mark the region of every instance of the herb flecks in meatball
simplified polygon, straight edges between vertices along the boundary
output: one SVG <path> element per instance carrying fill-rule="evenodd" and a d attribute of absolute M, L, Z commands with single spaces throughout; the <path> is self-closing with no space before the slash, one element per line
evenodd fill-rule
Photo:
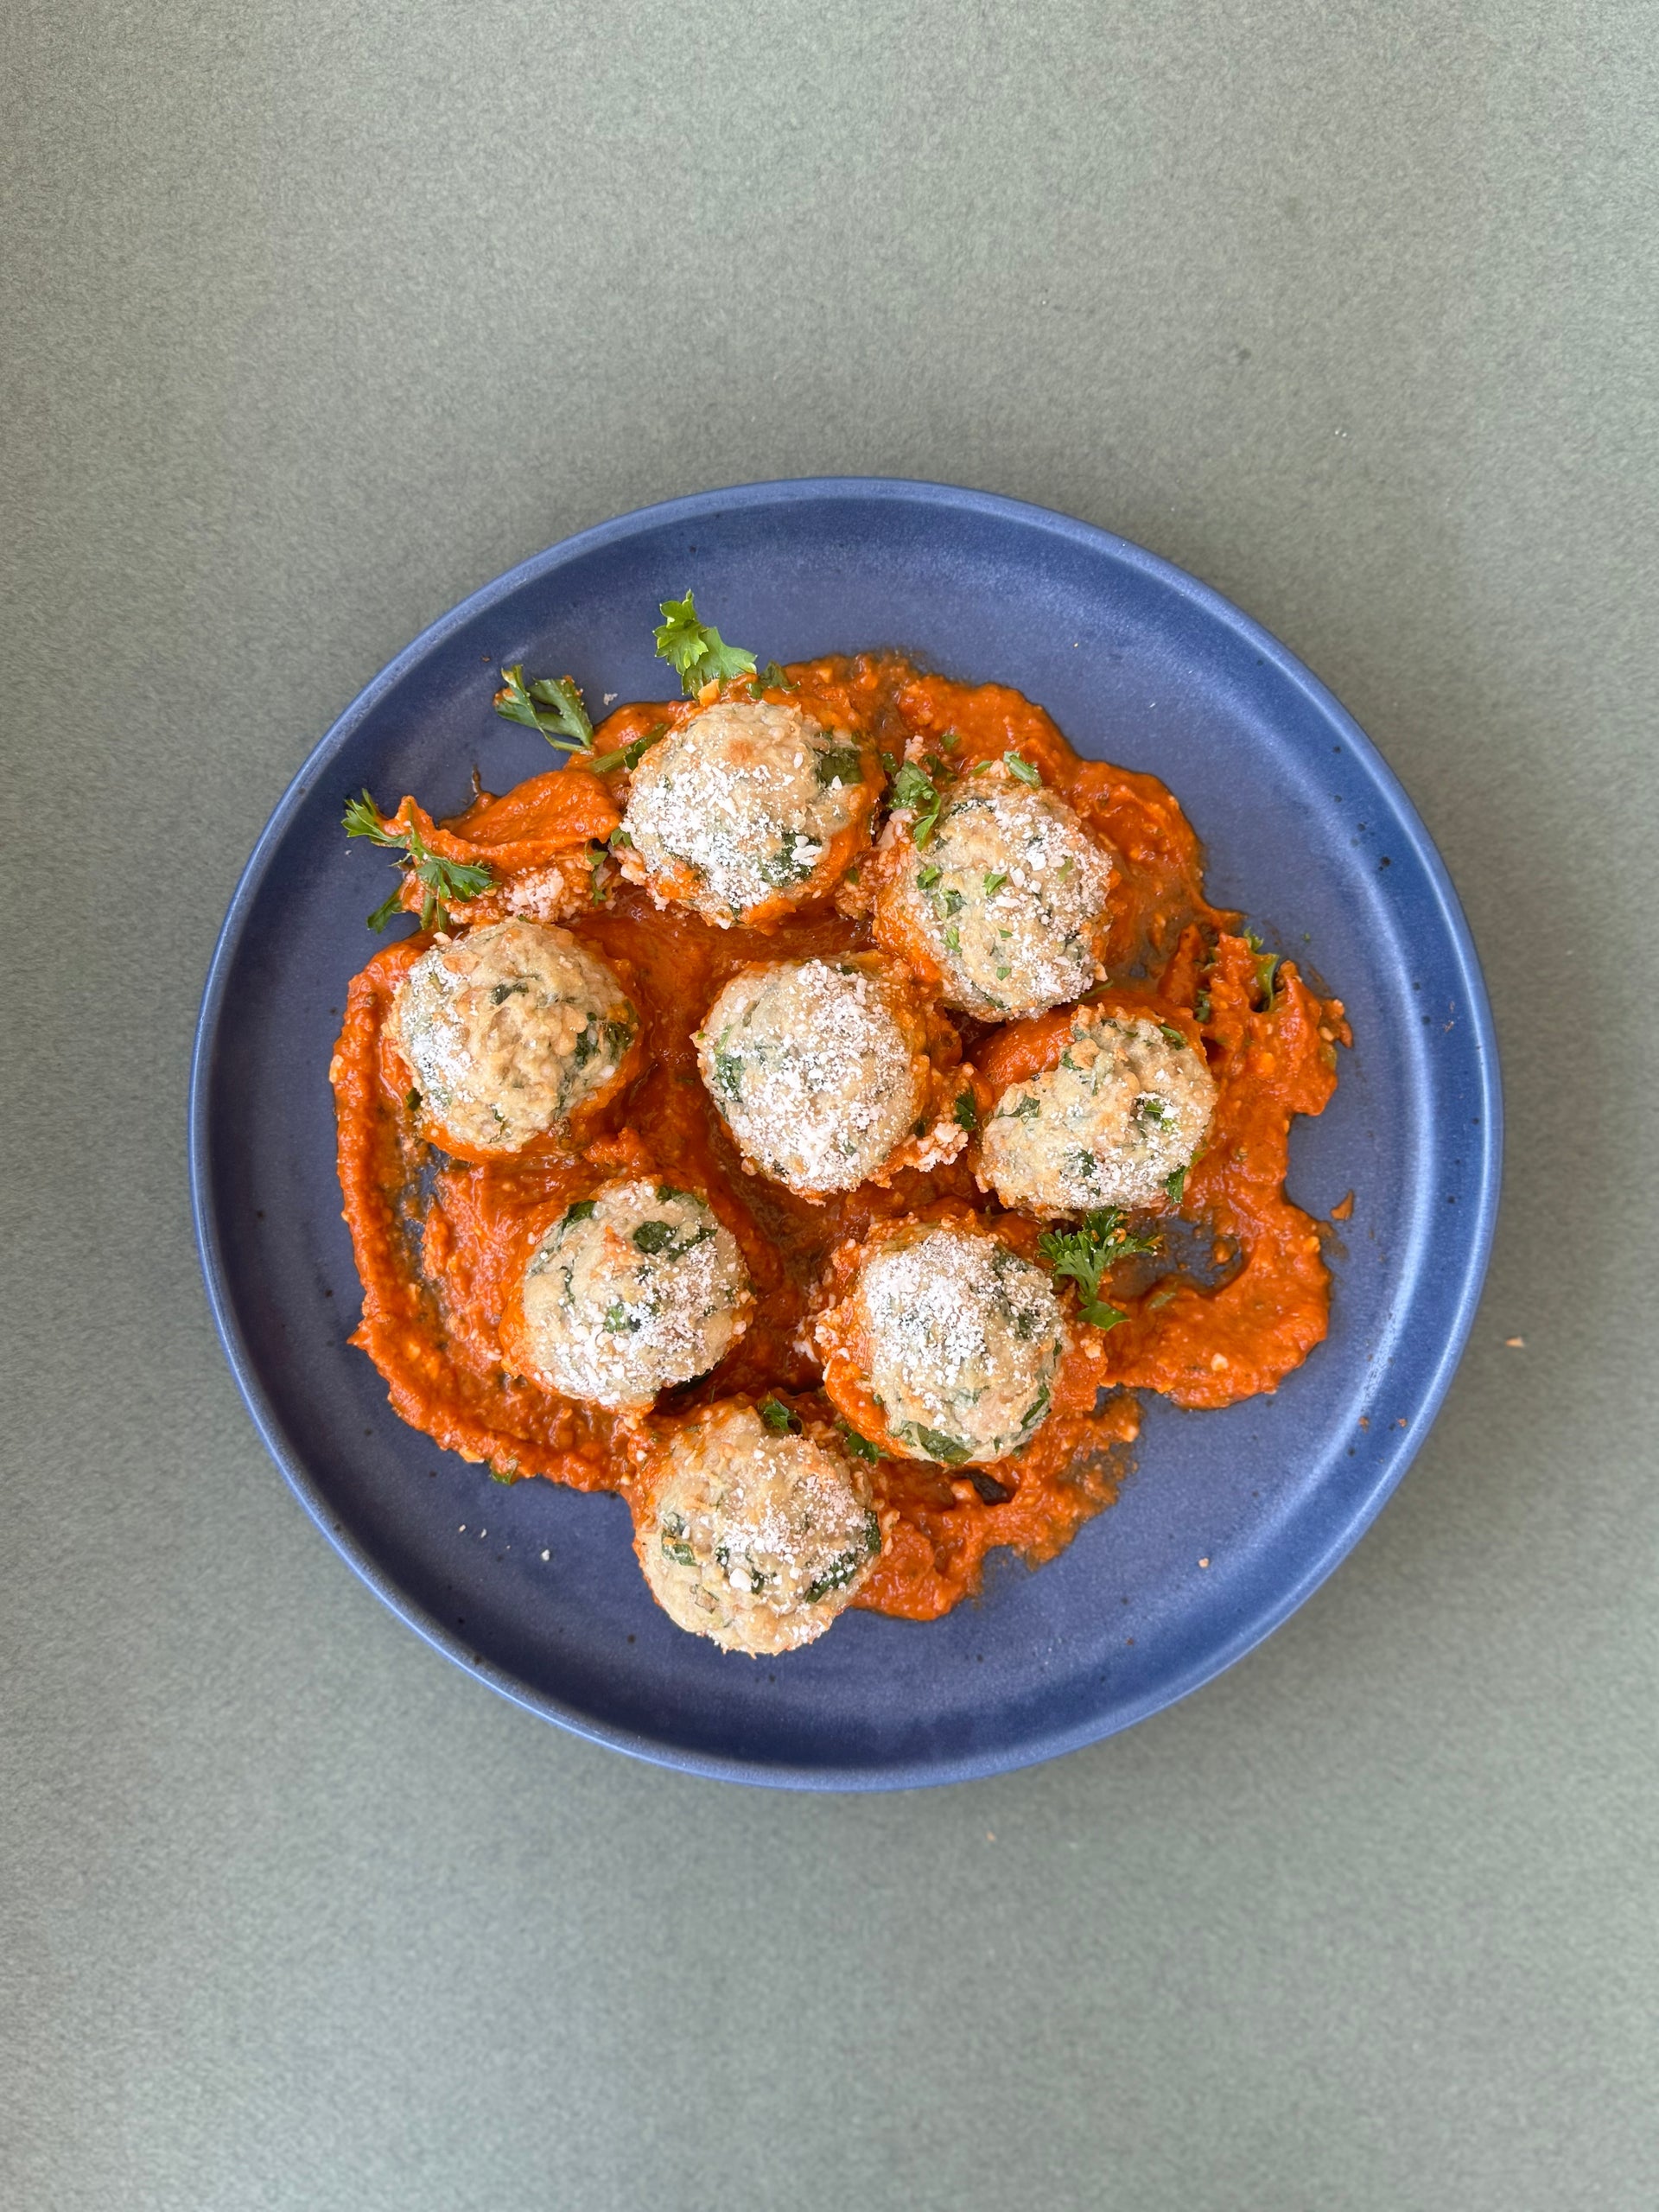
<path fill-rule="evenodd" d="M 709 1407 L 671 1432 L 646 1478 L 635 1548 L 652 1592 L 677 1624 L 729 1650 L 767 1656 L 798 1648 L 824 1633 L 852 1598 L 881 1547 L 880 1529 L 866 1472 L 840 1448 L 828 1427 L 811 1433 L 770 1423 L 746 1400 L 728 1400 Z"/>
<path fill-rule="evenodd" d="M 524 1269 L 511 1344 L 524 1368 L 569 1397 L 614 1408 L 648 1407 L 659 1393 L 712 1370 L 747 1325 L 754 1301 L 737 1241 L 698 1194 L 641 1179 L 607 1185 L 592 1198 L 573 1203 L 541 1239 Z"/>
<path fill-rule="evenodd" d="M 1044 1217 L 1065 1217 L 1106 1206 L 1143 1208 L 1178 1198 L 1187 1171 L 1204 1144 L 1217 1094 L 1203 1053 L 1178 1030 L 1151 1019 L 1080 1006 L 1057 1065 L 1004 1091 L 982 1134 L 977 1178 L 1005 1205 Z"/>
<path fill-rule="evenodd" d="M 411 967 L 397 993 L 389 1030 L 411 1073 L 418 1125 L 442 1145 L 447 1138 L 480 1153 L 511 1154 L 545 1134 L 610 1086 L 639 1030 L 638 1018 L 613 971 L 566 930 L 515 918 L 431 946 Z"/>
<path fill-rule="evenodd" d="M 777 913 L 832 890 L 849 847 L 848 834 L 866 819 L 871 801 L 859 745 L 849 734 L 829 729 L 796 705 L 725 699 L 691 717 L 645 753 L 634 772 L 623 826 L 630 843 L 622 849 L 624 872 L 648 887 L 659 904 L 683 903 L 721 928 L 760 913 Z"/>
<path fill-rule="evenodd" d="M 897 816 L 884 844 L 874 905 L 876 938 L 902 957 L 918 949 L 940 976 L 943 1002 L 987 1020 L 1005 1020 L 1039 1013 L 1080 995 L 1100 980 L 1112 867 L 1108 852 L 1091 839 L 1070 806 L 1058 796 L 999 760 L 981 774 L 970 772 L 948 785 L 922 844 L 920 825 Z"/>
<path fill-rule="evenodd" d="M 712 1004 L 696 1038 L 704 1084 L 748 1164 L 807 1197 L 849 1190 L 883 1172 L 897 1154 L 937 1165 L 960 1151 L 966 1134 L 934 1096 L 938 1086 L 913 982 L 877 954 L 751 965 L 734 976 Z"/>

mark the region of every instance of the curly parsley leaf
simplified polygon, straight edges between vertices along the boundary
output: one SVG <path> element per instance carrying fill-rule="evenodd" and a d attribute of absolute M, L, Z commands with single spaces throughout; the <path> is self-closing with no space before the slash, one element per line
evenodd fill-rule
<path fill-rule="evenodd" d="M 711 681 L 722 681 L 755 674 L 755 656 L 743 649 L 727 645 L 717 629 L 698 620 L 693 594 L 689 589 L 683 601 L 663 601 L 659 607 L 664 621 L 655 631 L 656 652 L 676 671 L 685 695 L 695 695 Z"/>
<path fill-rule="evenodd" d="M 348 837 L 362 836 L 381 846 L 403 849 L 404 868 L 412 873 L 424 892 L 421 912 L 421 928 L 429 931 L 448 926 L 448 907 L 479 896 L 496 881 L 493 871 L 486 865 L 449 861 L 431 852 L 416 830 L 387 823 L 366 788 L 359 798 L 348 801 L 341 821 Z M 377 931 L 383 930 L 403 907 L 402 886 L 368 918 L 368 925 Z"/>
<path fill-rule="evenodd" d="M 766 1427 L 775 1432 L 784 1433 L 798 1430 L 801 1427 L 800 1416 L 773 1396 L 769 1396 L 759 1404 L 758 1412 Z"/>
<path fill-rule="evenodd" d="M 1077 1286 L 1081 1318 L 1104 1331 L 1127 1318 L 1121 1310 L 1099 1298 L 1101 1276 L 1121 1260 L 1156 1249 L 1156 1237 L 1135 1236 L 1127 1226 L 1122 1209 L 1111 1207 L 1089 1211 L 1077 1230 L 1046 1232 L 1039 1240 L 1039 1249 L 1056 1276 L 1070 1277 Z"/>
<path fill-rule="evenodd" d="M 979 1118 L 974 1093 L 970 1090 L 963 1090 L 956 1099 L 952 1110 L 952 1117 L 961 1128 L 971 1134 L 978 1126 Z"/>
<path fill-rule="evenodd" d="M 911 837 L 917 849 L 925 849 L 937 826 L 943 803 L 941 792 L 925 770 L 917 763 L 906 761 L 899 767 L 891 786 L 891 803 L 895 809 L 911 810 L 914 816 Z"/>

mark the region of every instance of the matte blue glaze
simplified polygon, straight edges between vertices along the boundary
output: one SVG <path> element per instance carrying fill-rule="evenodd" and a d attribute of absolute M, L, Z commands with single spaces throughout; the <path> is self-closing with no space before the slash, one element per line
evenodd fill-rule
<path fill-rule="evenodd" d="M 968 490 L 873 479 L 758 485 L 671 502 L 591 530 L 525 563 L 442 619 L 373 682 L 315 750 L 266 828 L 236 892 L 208 976 L 193 1071 L 190 1159 L 198 1236 L 214 1319 L 254 1421 L 303 1504 L 364 1580 L 422 1635 L 496 1689 L 569 1728 L 633 1754 L 715 1777 L 804 1788 L 897 1788 L 985 1774 L 1054 1756 L 1129 1725 L 1206 1681 L 1284 1620 L 1357 1541 L 1415 1453 L 1462 1351 L 1484 1269 L 1498 1192 L 1501 1096 L 1489 1008 L 1474 950 L 1446 870 L 1398 782 L 1338 702 L 1281 646 L 1217 594 L 1134 544 L 1046 511 Z M 342 801 L 365 784 L 389 804 L 407 790 L 441 814 L 464 804 L 474 760 L 496 791 L 550 765 L 546 747 L 492 713 L 493 672 L 505 661 L 577 676 L 592 700 L 662 696 L 651 637 L 658 601 L 690 587 L 727 635 L 780 660 L 890 644 L 953 676 L 1011 683 L 1049 709 L 1076 747 L 1165 778 L 1207 842 L 1213 897 L 1244 908 L 1273 948 L 1294 954 L 1347 1003 L 1357 1038 L 1332 1108 L 1294 1135 L 1291 1193 L 1316 1214 L 1357 1192 L 1336 1274 L 1332 1338 L 1277 1394 L 1223 1414 L 1186 1414 L 1150 1400 L 1134 1475 L 1118 1503 L 1038 1573 L 997 1556 L 982 1599 L 927 1627 L 850 1612 L 820 1643 L 780 1662 L 751 1662 L 679 1632 L 651 1601 L 632 1557 L 626 1506 L 531 1480 L 507 1490 L 402 1425 L 367 1359 L 346 1345 L 359 1294 L 335 1179 L 328 1061 L 348 979 L 372 950 L 362 919 L 391 885 L 385 856 L 340 834 Z"/>

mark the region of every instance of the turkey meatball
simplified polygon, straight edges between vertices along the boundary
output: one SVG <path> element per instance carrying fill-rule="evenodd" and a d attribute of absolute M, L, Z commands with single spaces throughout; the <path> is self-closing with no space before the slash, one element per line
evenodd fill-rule
<path fill-rule="evenodd" d="M 712 1004 L 696 1039 L 703 1082 L 747 1162 L 806 1197 L 848 1190 L 882 1172 L 899 1149 L 925 1139 L 928 1165 L 955 1156 L 966 1137 L 947 1112 L 935 1124 L 931 1107 L 937 1088 L 925 1020 L 913 1003 L 913 986 L 878 954 L 749 965 L 734 976 Z"/>
<path fill-rule="evenodd" d="M 833 890 L 874 801 L 859 744 L 850 734 L 825 728 L 796 705 L 721 700 L 683 723 L 645 753 L 633 773 L 623 826 L 629 844 L 620 849 L 624 873 L 647 886 L 658 904 L 683 903 L 717 927 L 775 916 Z"/>
<path fill-rule="evenodd" d="M 1005 1205 L 1041 1217 L 1065 1216 L 1107 1206 L 1143 1208 L 1175 1197 L 1206 1135 L 1217 1094 L 1204 1056 L 1178 1029 L 1151 1019 L 1079 1007 L 1058 1065 L 1005 1090 L 983 1132 L 977 1176 Z"/>
<path fill-rule="evenodd" d="M 997 761 L 982 773 L 969 773 L 951 788 L 926 845 L 918 848 L 901 816 L 884 854 L 875 894 L 874 923 L 878 940 L 902 957 L 918 947 L 941 976 L 944 1003 L 994 1022 L 1033 1014 L 1081 995 L 1101 978 L 1112 862 L 1064 800 Z"/>
<path fill-rule="evenodd" d="M 539 1242 L 524 1272 L 518 1309 L 504 1329 L 504 1344 L 524 1370 L 569 1397 L 615 1409 L 645 1408 L 663 1391 L 711 1370 L 747 1325 L 754 1300 L 737 1242 L 699 1195 L 643 1179 L 611 1184 L 570 1206 Z"/>
<path fill-rule="evenodd" d="M 767 1656 L 798 1648 L 824 1633 L 855 1592 L 881 1546 L 880 1529 L 866 1472 L 844 1453 L 827 1427 L 806 1433 L 776 1400 L 767 1403 L 774 1427 L 747 1400 L 720 1401 L 691 1417 L 671 1434 L 644 1486 L 648 1504 L 637 1521 L 636 1551 L 653 1595 L 676 1624 L 728 1649 Z"/>
<path fill-rule="evenodd" d="M 423 1132 L 436 1142 L 490 1155 L 517 1152 L 609 1089 L 639 1028 L 637 1016 L 613 971 L 568 931 L 556 926 L 512 918 L 434 945 L 414 963 L 397 994 L 387 1030 L 412 1075 L 415 1110 Z"/>
<path fill-rule="evenodd" d="M 995 1462 L 1025 1445 L 1049 1413 L 1053 1379 L 1068 1342 L 1061 1310 L 1048 1274 L 975 1223 L 909 1223 L 874 1242 L 862 1260 L 847 1300 L 819 1320 L 818 1341 L 827 1355 L 849 1353 L 861 1381 L 881 1411 L 893 1446 L 904 1456 L 953 1464 Z"/>

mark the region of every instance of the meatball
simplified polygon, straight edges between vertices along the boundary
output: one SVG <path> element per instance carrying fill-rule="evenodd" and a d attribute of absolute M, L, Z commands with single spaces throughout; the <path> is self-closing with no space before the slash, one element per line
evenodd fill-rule
<path fill-rule="evenodd" d="M 518 1151 L 608 1089 L 639 1030 L 638 1018 L 611 968 L 562 928 L 513 918 L 433 946 L 414 963 L 397 995 L 387 1029 L 412 1074 L 416 1110 L 423 1132 L 436 1141 L 493 1155 Z"/>
<path fill-rule="evenodd" d="M 886 852 L 875 894 L 874 925 L 878 940 L 901 957 L 918 946 L 941 976 L 944 1003 L 992 1022 L 1034 1014 L 1080 995 L 1104 975 L 1099 959 L 1105 937 L 1111 861 L 1064 800 L 1048 790 L 1030 785 L 999 761 L 956 784 L 945 800 L 930 842 L 918 849 L 901 823 Z"/>
<path fill-rule="evenodd" d="M 982 1228 L 963 1222 L 909 1223 L 873 1246 L 861 1265 L 847 1304 L 819 1323 L 820 1346 L 832 1353 L 840 1339 L 862 1367 L 862 1381 L 881 1410 L 892 1444 L 905 1456 L 953 1464 L 995 1462 L 1026 1444 L 1050 1410 L 1052 1382 L 1068 1338 L 1050 1275 Z"/>
<path fill-rule="evenodd" d="M 647 1407 L 659 1392 L 709 1371 L 747 1326 L 754 1300 L 736 1240 L 700 1196 L 645 1179 L 615 1182 L 572 1205 L 541 1240 L 523 1273 L 518 1311 L 504 1328 L 504 1346 L 526 1370 L 569 1397 L 614 1408 Z"/>
<path fill-rule="evenodd" d="M 1205 1141 L 1217 1093 L 1203 1054 L 1177 1029 L 1149 1019 L 1080 1006 L 1073 1014 L 1070 1033 L 1058 1065 L 1005 1091 L 983 1132 L 978 1176 L 1004 1205 L 1041 1216 L 1069 1215 L 1105 1206 L 1139 1208 L 1179 1196 L 1182 1179 Z"/>
<path fill-rule="evenodd" d="M 936 1087 L 925 1020 L 912 1003 L 906 982 L 880 955 L 747 965 L 729 981 L 711 1006 L 696 1039 L 703 1081 L 747 1161 L 807 1197 L 849 1190 L 881 1172 L 899 1149 L 922 1138 L 931 1165 L 955 1155 L 966 1135 L 947 1115 L 931 1129 L 930 1105 Z"/>
<path fill-rule="evenodd" d="M 658 904 L 683 903 L 718 927 L 781 912 L 831 890 L 873 803 L 860 747 L 851 734 L 824 728 L 797 706 L 725 700 L 693 716 L 646 752 L 634 771 L 623 827 L 632 848 L 620 852 L 625 874 L 646 884 Z"/>
<path fill-rule="evenodd" d="M 637 1525 L 636 1550 L 652 1594 L 677 1624 L 728 1649 L 769 1656 L 804 1645 L 828 1629 L 862 1582 L 882 1541 L 867 1475 L 842 1450 L 828 1427 L 806 1433 L 771 1426 L 747 1400 L 727 1400 L 710 1406 L 678 1427 L 668 1440 L 647 1487 L 649 1504 Z M 798 1427 L 798 1419 L 772 1400 L 767 1412 Z"/>

